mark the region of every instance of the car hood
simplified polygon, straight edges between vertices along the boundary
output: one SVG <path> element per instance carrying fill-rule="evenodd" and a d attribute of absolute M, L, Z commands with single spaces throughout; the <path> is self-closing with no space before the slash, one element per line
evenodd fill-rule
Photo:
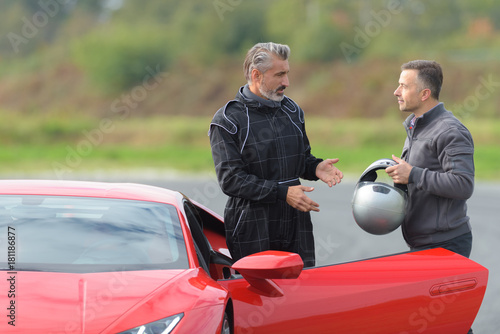
<path fill-rule="evenodd" d="M 16 272 L 13 276 L 15 280 L 15 295 L 10 298 L 6 295 L 0 296 L 3 306 L 15 301 L 15 325 L 16 333 L 115 333 L 195 308 L 225 303 L 221 298 L 214 298 L 207 290 L 220 289 L 200 268 L 187 270 L 166 270 L 83 273 Z M 0 331 L 14 328 L 5 321 L 1 322 Z"/>

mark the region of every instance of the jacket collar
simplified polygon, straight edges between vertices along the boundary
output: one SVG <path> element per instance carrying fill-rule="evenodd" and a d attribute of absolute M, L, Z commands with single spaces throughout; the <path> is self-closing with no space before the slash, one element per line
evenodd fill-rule
<path fill-rule="evenodd" d="M 437 105 L 425 113 L 415 121 L 421 126 L 432 122 L 438 118 L 443 114 L 446 112 L 443 102 L 439 102 Z M 413 114 L 409 115 L 404 122 L 404 125 L 408 128 L 412 127 L 411 126 L 411 120 L 416 116 Z"/>
<path fill-rule="evenodd" d="M 237 96 L 236 94 L 236 99 L 242 102 L 250 107 L 253 107 L 258 109 L 262 109 L 263 111 L 268 110 L 273 110 L 281 108 L 281 102 L 265 99 L 257 95 L 250 91 L 247 83 L 245 86 L 240 87 Z"/>

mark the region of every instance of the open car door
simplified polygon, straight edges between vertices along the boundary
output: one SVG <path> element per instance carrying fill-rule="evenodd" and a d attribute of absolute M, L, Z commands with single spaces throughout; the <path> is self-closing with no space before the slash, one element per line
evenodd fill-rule
<path fill-rule="evenodd" d="M 302 269 L 302 261 L 297 254 L 271 251 L 250 255 L 236 262 L 232 268 L 242 275 L 217 281 L 229 290 L 233 301 L 235 333 L 336 333 L 363 334 L 378 333 L 389 334 L 426 333 L 430 334 L 457 333 L 466 333 L 471 326 L 480 307 L 487 286 L 488 270 L 471 260 L 449 251 L 440 248 L 430 250 L 406 253 L 335 265 Z"/>
<path fill-rule="evenodd" d="M 232 264 L 225 241 L 222 217 L 195 202 L 195 206 L 203 224 L 203 232 L 211 245 L 212 253 L 210 270 L 212 277 L 229 290 L 233 305 L 234 334 L 281 333 L 298 333 L 399 334 L 422 333 L 430 334 L 457 333 L 467 333 L 477 315 L 485 293 L 488 279 L 488 270 L 470 259 L 441 248 L 415 252 L 410 252 L 351 262 L 303 269 L 303 262 L 298 254 L 274 251 L 268 251 L 250 255 Z"/>

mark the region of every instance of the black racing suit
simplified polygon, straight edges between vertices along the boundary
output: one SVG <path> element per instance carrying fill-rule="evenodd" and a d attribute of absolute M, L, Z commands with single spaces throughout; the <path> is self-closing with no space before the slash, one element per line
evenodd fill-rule
<path fill-rule="evenodd" d="M 295 102 L 285 96 L 281 102 L 262 99 L 251 92 L 245 85 L 239 91 L 234 100 L 230 101 L 214 115 L 209 133 L 213 159 L 218 180 L 223 192 L 229 196 L 224 213 L 227 244 L 232 256 L 236 260 L 247 255 L 266 250 L 280 250 L 294 252 L 300 254 L 306 266 L 313 266 L 315 262 L 314 241 L 310 214 L 295 209 L 286 203 L 288 186 L 300 184 L 299 178 L 310 180 L 317 180 L 316 167 L 323 160 L 313 157 L 305 130 L 303 111 Z"/>

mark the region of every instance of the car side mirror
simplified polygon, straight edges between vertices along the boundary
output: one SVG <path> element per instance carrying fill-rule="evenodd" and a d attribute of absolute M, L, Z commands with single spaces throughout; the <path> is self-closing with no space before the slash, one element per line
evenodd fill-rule
<path fill-rule="evenodd" d="M 294 279 L 299 277 L 304 265 L 299 254 L 280 251 L 264 251 L 244 257 L 233 264 L 232 268 L 241 274 L 254 290 L 258 293 L 273 297 L 283 296 L 283 292 L 272 279 Z"/>

